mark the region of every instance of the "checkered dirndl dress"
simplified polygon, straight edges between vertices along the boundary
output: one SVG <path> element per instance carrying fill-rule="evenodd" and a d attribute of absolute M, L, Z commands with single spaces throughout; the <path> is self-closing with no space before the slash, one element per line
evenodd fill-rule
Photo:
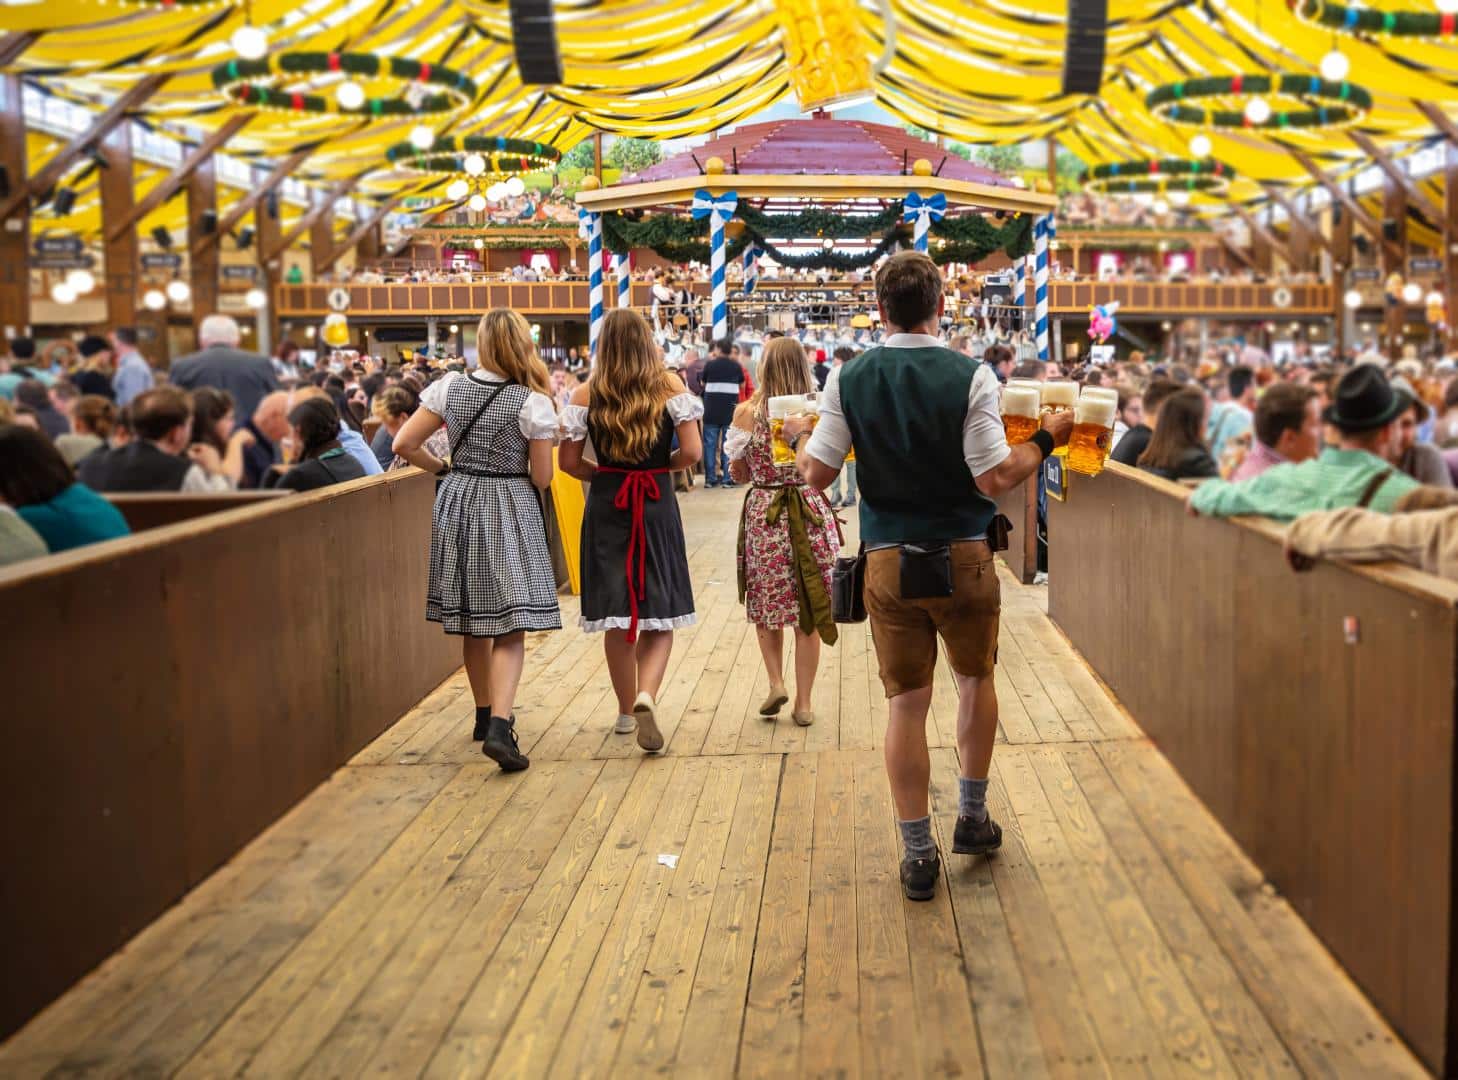
<path fill-rule="evenodd" d="M 529 477 L 528 444 L 518 421 L 531 391 L 522 385 L 489 380 L 474 372 L 451 379 L 448 385 L 428 388 L 423 404 L 444 416 L 454 452 L 451 471 L 443 478 L 434 505 L 426 619 L 441 623 L 446 633 L 484 637 L 562 627 L 541 502 Z M 461 442 L 461 433 L 493 393 L 493 399 Z"/>

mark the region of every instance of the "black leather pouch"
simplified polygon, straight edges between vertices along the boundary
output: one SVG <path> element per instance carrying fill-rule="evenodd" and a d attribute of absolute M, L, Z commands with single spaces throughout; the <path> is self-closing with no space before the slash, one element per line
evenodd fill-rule
<path fill-rule="evenodd" d="M 900 589 L 902 599 L 912 600 L 950 597 L 953 593 L 949 544 L 925 545 L 906 544 L 900 547 Z"/>

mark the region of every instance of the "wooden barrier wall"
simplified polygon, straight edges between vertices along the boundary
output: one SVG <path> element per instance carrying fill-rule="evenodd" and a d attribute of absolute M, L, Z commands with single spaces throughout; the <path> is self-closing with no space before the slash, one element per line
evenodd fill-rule
<path fill-rule="evenodd" d="M 1049 502 L 1050 614 L 1200 797 L 1429 1067 L 1441 1075 L 1454 1071 L 1454 799 L 1455 663 L 1458 659 L 1458 585 L 1403 567 L 1358 567 L 1327 562 L 1300 576 L 1286 567 L 1277 526 L 1261 521 L 1221 521 L 1187 516 L 1186 490 L 1124 466 L 1113 465 L 1098 479 L 1076 478 L 1067 503 Z"/>
<path fill-rule="evenodd" d="M 1013 528 L 1007 549 L 1000 554 L 1015 577 L 1023 584 L 1031 584 L 1037 569 L 1037 494 L 1038 476 L 1035 474 L 997 500 L 998 510 L 1012 522 Z"/>
<path fill-rule="evenodd" d="M 236 491 L 216 494 L 167 492 L 125 493 L 108 493 L 105 497 L 119 509 L 134 533 L 194 519 L 203 516 L 290 496 L 294 493 L 287 489 Z"/>
<path fill-rule="evenodd" d="M 0 608 L 5 614 L 4 670 L 7 750 L 0 762 L 0 848 L 4 853 L 4 888 L 0 890 L 0 948 L 7 969 L 0 997 L 0 1035 L 9 1034 L 241 848 L 460 665 L 460 644 L 423 619 L 434 478 L 410 469 L 221 513 L 0 571 Z"/>

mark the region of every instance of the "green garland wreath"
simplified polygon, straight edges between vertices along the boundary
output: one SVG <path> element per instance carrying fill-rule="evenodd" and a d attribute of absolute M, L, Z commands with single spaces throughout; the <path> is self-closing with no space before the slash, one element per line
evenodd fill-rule
<path fill-rule="evenodd" d="M 1146 97 L 1146 108 L 1170 122 L 1224 128 L 1243 128 L 1257 130 L 1332 127 L 1350 124 L 1365 115 L 1372 107 L 1372 96 L 1363 88 L 1348 81 L 1334 82 L 1310 75 L 1289 73 L 1272 76 L 1256 74 L 1190 79 L 1157 87 Z M 1259 124 L 1252 123 L 1243 111 L 1207 108 L 1185 102 L 1199 99 L 1275 94 L 1300 100 L 1302 108 L 1272 112 L 1267 120 Z"/>
<path fill-rule="evenodd" d="M 474 152 L 487 159 L 487 167 L 483 175 L 529 173 L 553 166 L 561 159 L 560 151 L 549 145 L 530 140 L 493 136 L 479 136 L 467 135 L 459 139 L 449 136 L 439 136 L 430 148 L 421 151 L 409 142 L 387 148 L 386 158 L 393 165 L 420 173 L 455 175 L 465 175 L 464 158 Z"/>
<path fill-rule="evenodd" d="M 1085 176 L 1085 190 L 1095 193 L 1156 192 L 1173 191 L 1198 191 L 1223 195 L 1236 174 L 1230 166 L 1212 159 L 1155 159 L 1094 165 Z"/>
<path fill-rule="evenodd" d="M 469 104 L 476 96 L 479 88 L 471 78 L 450 68 L 410 59 L 359 52 L 301 52 L 279 52 L 254 60 L 235 58 L 218 65 L 210 73 L 214 87 L 236 104 L 282 112 L 377 117 L 422 117 L 455 111 Z M 271 84 L 280 81 L 295 81 L 315 75 L 339 74 L 369 79 L 387 78 L 433 90 L 413 102 L 406 97 L 368 98 L 357 108 L 347 109 L 325 94 L 280 90 Z"/>
<path fill-rule="evenodd" d="M 1287 6 L 1298 19 L 1335 30 L 1356 33 L 1361 32 L 1399 37 L 1431 37 L 1452 36 L 1458 32 L 1458 15 L 1426 11 L 1410 11 L 1396 12 L 1354 7 L 1322 0 L 1287 0 Z"/>

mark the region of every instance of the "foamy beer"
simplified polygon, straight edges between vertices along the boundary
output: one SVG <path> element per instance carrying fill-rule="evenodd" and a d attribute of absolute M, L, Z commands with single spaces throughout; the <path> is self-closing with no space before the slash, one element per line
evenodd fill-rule
<path fill-rule="evenodd" d="M 1029 440 L 1038 430 L 1040 423 L 1040 389 L 1035 385 L 1018 384 L 1010 382 L 1002 391 L 1001 410 L 1007 441 L 1011 445 L 1021 444 Z"/>
<path fill-rule="evenodd" d="M 1040 415 L 1062 411 L 1073 411 L 1077 401 L 1078 384 L 1071 380 L 1047 380 L 1040 384 L 1041 392 L 1041 400 Z M 1055 448 L 1054 453 L 1062 458 L 1068 453 L 1067 446 Z"/>
<path fill-rule="evenodd" d="M 818 416 L 818 394 L 804 395 L 789 395 L 770 398 L 768 404 L 772 457 L 774 464 L 778 466 L 795 464 L 795 454 L 782 435 L 785 419 L 809 417 L 813 428 Z"/>
<path fill-rule="evenodd" d="M 1068 444 L 1067 465 L 1069 469 L 1087 476 L 1096 476 L 1101 472 L 1112 448 L 1114 423 L 1117 410 L 1117 393 L 1112 391 L 1103 391 L 1099 388 L 1086 388 L 1075 406 L 1075 424 Z"/>

